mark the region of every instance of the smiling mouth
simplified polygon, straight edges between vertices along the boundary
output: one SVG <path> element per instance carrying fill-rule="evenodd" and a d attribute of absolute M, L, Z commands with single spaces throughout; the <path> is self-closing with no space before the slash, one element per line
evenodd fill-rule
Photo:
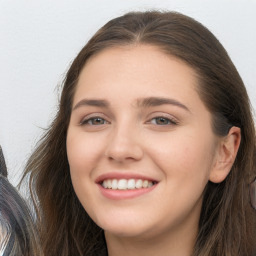
<path fill-rule="evenodd" d="M 131 190 L 151 188 L 153 186 L 158 182 L 155 181 L 139 179 L 107 179 L 101 182 L 100 183 L 101 186 L 106 189 L 117 190 Z"/>

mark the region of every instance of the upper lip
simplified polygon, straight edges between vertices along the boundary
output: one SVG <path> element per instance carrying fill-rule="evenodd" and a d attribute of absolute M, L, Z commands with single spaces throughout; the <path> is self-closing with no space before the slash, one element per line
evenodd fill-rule
<path fill-rule="evenodd" d="M 116 172 L 112 172 L 110 173 L 106 173 L 98 176 L 95 181 L 96 183 L 100 183 L 104 181 L 104 180 L 111 179 L 118 179 L 116 180 L 125 179 L 137 179 L 148 180 L 154 182 L 158 182 L 157 180 L 151 177 L 135 173 L 126 173 Z"/>

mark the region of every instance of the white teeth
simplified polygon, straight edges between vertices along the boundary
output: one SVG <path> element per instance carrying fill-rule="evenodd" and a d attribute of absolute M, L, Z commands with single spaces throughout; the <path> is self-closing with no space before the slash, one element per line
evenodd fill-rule
<path fill-rule="evenodd" d="M 104 188 L 108 188 L 107 183 L 107 181 L 105 179 L 102 184 L 102 185 Z"/>
<path fill-rule="evenodd" d="M 149 184 L 148 180 L 144 180 L 142 186 L 144 187 L 142 188 L 147 188 L 148 186 L 148 182 Z"/>
<path fill-rule="evenodd" d="M 113 189 L 117 189 L 118 188 L 118 184 L 117 179 L 113 179 L 112 182 L 111 188 Z"/>
<path fill-rule="evenodd" d="M 109 178 L 107 181 L 107 188 L 111 188 L 112 186 L 112 182 Z"/>
<path fill-rule="evenodd" d="M 135 187 L 139 189 L 140 188 L 142 188 L 143 181 L 140 179 L 136 181 L 136 183 Z"/>
<path fill-rule="evenodd" d="M 135 189 L 135 180 L 133 179 L 129 179 L 127 184 L 127 188 L 130 189 Z"/>
<path fill-rule="evenodd" d="M 149 188 L 153 186 L 153 182 L 152 181 L 139 179 L 138 180 L 132 179 L 126 180 L 128 179 L 122 179 L 118 180 L 116 179 L 110 180 L 112 179 L 107 179 L 102 182 L 102 186 L 106 189 L 121 190 L 125 190 L 130 189 L 128 190 L 134 189 Z"/>
<path fill-rule="evenodd" d="M 127 189 L 127 180 L 123 179 L 122 179 L 118 181 L 118 189 L 121 190 Z"/>

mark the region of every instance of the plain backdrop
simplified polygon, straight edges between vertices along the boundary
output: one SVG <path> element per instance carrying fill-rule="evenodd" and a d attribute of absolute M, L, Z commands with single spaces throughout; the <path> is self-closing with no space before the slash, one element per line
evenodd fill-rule
<path fill-rule="evenodd" d="M 36 143 L 55 115 L 62 80 L 71 62 L 82 47 L 95 32 L 110 19 L 130 11 L 155 9 L 179 11 L 194 18 L 202 23 L 212 31 L 225 47 L 244 81 L 249 93 L 253 107 L 256 109 L 256 0 L 217 0 L 213 1 L 201 0 L 129 0 L 125 1 L 119 0 L 95 0 L 91 1 L 85 0 L 0 0 L 0 142 L 5 156 L 11 182 L 16 185 L 22 173 L 24 166 Z"/>

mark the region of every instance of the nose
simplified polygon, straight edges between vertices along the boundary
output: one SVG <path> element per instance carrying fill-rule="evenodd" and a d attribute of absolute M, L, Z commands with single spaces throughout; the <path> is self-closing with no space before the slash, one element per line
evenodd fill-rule
<path fill-rule="evenodd" d="M 143 156 L 143 150 L 141 140 L 139 134 L 139 133 L 136 129 L 125 127 L 120 127 L 120 126 L 115 129 L 114 128 L 110 137 L 109 136 L 109 141 L 105 154 L 110 160 L 118 162 L 136 161 L 140 160 Z"/>

